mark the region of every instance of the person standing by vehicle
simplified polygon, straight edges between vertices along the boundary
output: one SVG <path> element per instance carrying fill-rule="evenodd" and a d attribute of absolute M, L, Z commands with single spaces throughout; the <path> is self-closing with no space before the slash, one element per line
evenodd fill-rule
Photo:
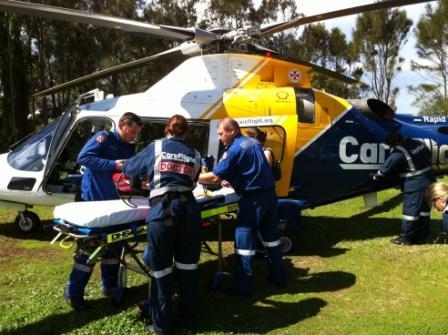
<path fill-rule="evenodd" d="M 150 299 L 148 304 L 150 321 L 149 330 L 156 333 L 171 333 L 173 326 L 172 293 L 173 261 L 179 278 L 180 294 L 180 313 L 178 320 L 182 326 L 192 326 L 197 320 L 196 288 L 197 284 L 197 271 L 200 254 L 201 240 L 201 225 L 200 208 L 195 199 L 192 192 L 195 186 L 201 166 L 201 157 L 199 153 L 185 142 L 188 132 L 188 122 L 182 115 L 174 115 L 169 120 L 165 130 L 166 137 L 152 142 L 147 147 L 134 157 L 126 162 L 123 171 L 130 177 L 148 175 L 150 192 L 149 199 L 150 209 L 146 218 L 148 225 L 148 236 L 147 257 L 151 273 Z"/>
<path fill-rule="evenodd" d="M 140 132 L 142 125 L 140 117 L 133 113 L 124 113 L 119 121 L 118 128 L 113 132 L 101 131 L 92 136 L 80 151 L 77 162 L 85 167 L 81 185 L 81 200 L 86 201 L 111 200 L 119 198 L 111 174 L 115 171 L 121 171 L 125 160 L 134 155 L 135 149 L 132 143 Z M 93 265 L 87 264 L 88 256 L 82 248 L 89 248 L 78 243 L 74 258 L 74 264 L 64 294 L 66 301 L 76 310 L 82 310 L 87 308 L 84 298 L 84 292 L 93 271 Z M 118 284 L 119 261 L 118 257 L 119 249 L 114 250 L 109 246 L 102 256 L 101 265 L 101 272 L 103 292 L 110 297 L 112 303 L 120 303 L 122 296 L 122 290 Z"/>
<path fill-rule="evenodd" d="M 385 142 L 391 149 L 391 153 L 377 172 L 372 178 L 376 181 L 382 180 L 396 176 L 402 177 L 403 207 L 403 218 L 401 232 L 400 236 L 391 240 L 392 243 L 405 245 L 420 244 L 425 243 L 429 237 L 430 229 L 430 209 L 425 197 L 425 192 L 428 186 L 435 181 L 431 167 L 431 155 L 424 143 L 408 138 L 404 138 L 400 133 L 391 133 L 386 137 Z"/>
<path fill-rule="evenodd" d="M 286 276 L 284 267 L 277 223 L 277 197 L 275 191 L 275 183 L 273 174 L 264 154 L 263 149 L 258 141 L 253 138 L 242 136 L 240 128 L 237 122 L 230 118 L 224 118 L 218 125 L 218 137 L 227 149 L 213 171 L 200 174 L 198 182 L 205 184 L 218 183 L 224 180 L 228 182 L 240 196 L 235 235 L 235 253 L 237 257 L 236 264 L 235 282 L 231 294 L 239 296 L 251 296 L 253 292 L 253 257 L 256 252 L 257 240 L 261 240 L 267 254 L 269 267 L 269 275 L 268 280 L 279 286 L 286 286 Z"/>
<path fill-rule="evenodd" d="M 266 132 L 265 132 L 259 129 L 261 128 L 255 127 L 248 127 L 246 131 L 247 136 L 250 137 L 257 139 L 259 142 L 263 147 L 263 151 L 268 162 L 271 167 L 273 166 L 274 161 L 274 157 L 272 149 L 268 147 L 265 147 L 265 144 L 267 136 Z"/>

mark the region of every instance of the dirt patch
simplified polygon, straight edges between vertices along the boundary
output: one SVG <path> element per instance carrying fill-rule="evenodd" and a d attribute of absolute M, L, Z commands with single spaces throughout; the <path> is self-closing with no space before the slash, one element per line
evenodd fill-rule
<path fill-rule="evenodd" d="M 5 260 L 9 260 L 13 257 L 23 257 L 31 259 L 34 258 L 47 258 L 53 256 L 59 255 L 60 251 L 54 248 L 48 247 L 25 248 L 20 246 L 18 241 L 16 239 L 8 238 L 0 238 L 0 262 L 3 262 Z"/>

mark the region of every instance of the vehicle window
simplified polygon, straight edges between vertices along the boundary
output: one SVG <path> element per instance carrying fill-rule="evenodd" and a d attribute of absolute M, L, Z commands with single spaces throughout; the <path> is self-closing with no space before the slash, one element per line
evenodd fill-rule
<path fill-rule="evenodd" d="M 61 152 L 57 161 L 66 170 L 74 170 L 77 166 L 77 157 L 82 148 L 93 135 L 98 132 L 103 130 L 110 131 L 113 126 L 112 120 L 105 118 L 83 118 L 78 121 L 72 129 L 72 130 L 64 148 Z"/>
<path fill-rule="evenodd" d="M 165 137 L 164 130 L 168 120 L 142 119 L 143 125 L 141 132 L 136 142 L 136 151 L 138 152 L 145 148 L 148 144 L 157 139 Z M 189 125 L 190 130 L 186 142 L 192 146 L 202 154 L 200 155 L 206 155 L 207 151 L 209 130 L 209 124 L 190 122 Z"/>
<path fill-rule="evenodd" d="M 190 123 L 189 128 L 190 128 L 189 135 L 187 138 L 186 142 L 190 144 L 194 148 L 203 156 L 207 154 L 208 148 L 209 126 L 208 124 L 198 123 Z"/>
<path fill-rule="evenodd" d="M 448 127 L 446 126 L 441 126 L 443 127 L 439 127 L 437 130 L 437 132 L 444 135 L 448 135 Z"/>
<path fill-rule="evenodd" d="M 296 106 L 299 123 L 304 123 L 313 124 L 316 122 L 315 117 L 315 98 L 313 89 L 299 88 L 295 88 L 296 98 Z"/>
<path fill-rule="evenodd" d="M 45 160 L 48 154 L 48 149 L 60 118 L 58 118 L 38 132 L 30 137 L 16 148 L 15 147 L 8 156 L 8 163 L 15 169 L 26 171 L 40 171 L 43 169 Z"/>
<path fill-rule="evenodd" d="M 73 127 L 68 138 L 53 167 L 45 185 L 45 189 L 50 192 L 63 193 L 76 193 L 79 189 L 79 184 L 81 180 L 80 167 L 77 162 L 77 157 L 82 148 L 87 142 L 96 132 L 104 130 L 111 130 L 113 126 L 113 122 L 109 119 L 105 118 L 82 118 Z"/>
<path fill-rule="evenodd" d="M 271 148 L 274 153 L 275 158 L 280 161 L 283 161 L 284 150 L 286 139 L 286 134 L 284 128 L 280 126 L 260 126 L 258 127 L 261 131 L 266 132 L 266 141 L 264 147 Z M 246 135 L 247 128 L 241 128 L 243 135 Z"/>
<path fill-rule="evenodd" d="M 136 141 L 136 151 L 138 152 L 144 149 L 148 144 L 157 139 L 164 137 L 164 130 L 166 125 L 166 121 L 146 119 L 142 119 L 143 126 L 139 135 Z"/>

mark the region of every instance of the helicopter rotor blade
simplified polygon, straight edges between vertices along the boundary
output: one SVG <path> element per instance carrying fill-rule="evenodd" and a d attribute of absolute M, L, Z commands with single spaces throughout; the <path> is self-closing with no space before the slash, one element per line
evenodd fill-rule
<path fill-rule="evenodd" d="M 179 46 L 141 59 L 118 65 L 84 76 L 75 79 L 52 87 L 34 94 L 33 97 L 38 98 L 75 86 L 104 77 L 123 72 L 138 67 L 145 65 L 162 57 L 167 58 L 183 58 L 201 51 L 199 47 L 195 42 L 185 42 Z"/>
<path fill-rule="evenodd" d="M 269 36 L 297 26 L 318 22 L 350 15 L 359 14 L 371 11 L 403 6 L 421 3 L 428 2 L 437 0 L 386 0 L 366 5 L 357 6 L 310 16 L 303 17 L 280 24 L 276 24 L 260 29 L 259 37 Z"/>
<path fill-rule="evenodd" d="M 91 13 L 59 7 L 34 3 L 10 0 L 0 0 L 0 11 L 6 11 L 21 14 L 44 17 L 44 18 L 53 19 L 78 23 L 90 24 L 90 25 L 115 29 L 133 33 L 142 33 L 154 37 L 171 40 L 184 41 L 194 39 L 196 30 L 173 27 L 165 27 L 127 19 L 100 14 Z"/>

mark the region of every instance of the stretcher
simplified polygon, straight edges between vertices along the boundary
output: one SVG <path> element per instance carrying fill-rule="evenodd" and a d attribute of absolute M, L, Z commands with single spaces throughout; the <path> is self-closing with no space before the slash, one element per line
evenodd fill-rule
<path fill-rule="evenodd" d="M 50 242 L 53 244 L 59 241 L 60 247 L 69 248 L 76 242 L 78 247 L 89 254 L 88 264 L 95 264 L 108 246 L 119 243 L 122 247 L 122 253 L 116 256 L 120 259 L 121 267 L 150 277 L 150 271 L 137 255 L 136 247 L 138 242 L 146 240 L 147 227 L 145 219 L 150 208 L 147 198 L 133 198 L 128 201 L 118 200 L 79 202 L 69 203 L 54 207 L 54 223 L 53 227 L 59 234 Z M 206 192 L 202 189 L 195 190 L 194 194 L 201 207 L 201 218 L 212 220 L 222 214 L 234 212 L 238 209 L 238 202 L 239 198 L 232 189 L 224 188 L 214 192 Z M 126 260 L 127 255 L 131 256 L 138 265 L 129 264 Z M 220 245 L 222 236 L 218 236 Z M 222 257 L 220 251 L 218 256 Z"/>

